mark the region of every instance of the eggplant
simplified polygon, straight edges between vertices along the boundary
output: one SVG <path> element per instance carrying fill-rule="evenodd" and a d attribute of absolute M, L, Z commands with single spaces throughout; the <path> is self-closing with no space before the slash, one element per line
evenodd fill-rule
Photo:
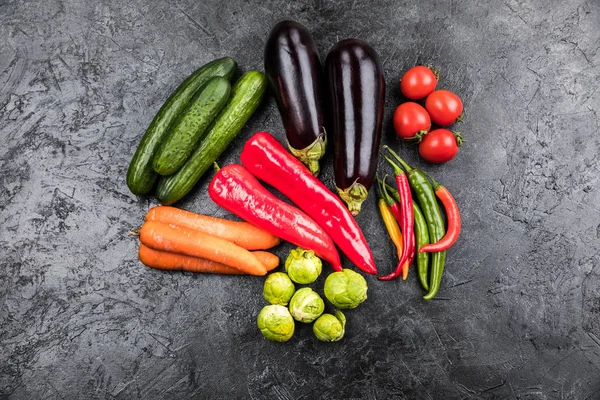
<path fill-rule="evenodd" d="M 335 44 L 327 55 L 325 67 L 329 96 L 329 116 L 334 144 L 334 170 L 335 184 L 339 194 L 353 215 L 357 215 L 360 211 L 362 203 L 367 197 L 376 172 L 384 109 L 385 83 L 383 69 L 377 53 L 370 45 L 360 39 L 346 39 Z"/>
<path fill-rule="evenodd" d="M 323 78 L 322 68 L 314 41 L 306 28 L 297 22 L 285 20 L 280 22 L 271 30 L 264 49 L 264 61 L 265 71 L 283 121 L 288 147 L 293 154 L 306 165 L 313 175 L 319 175 L 319 161 L 325 153 L 326 143 Z"/>

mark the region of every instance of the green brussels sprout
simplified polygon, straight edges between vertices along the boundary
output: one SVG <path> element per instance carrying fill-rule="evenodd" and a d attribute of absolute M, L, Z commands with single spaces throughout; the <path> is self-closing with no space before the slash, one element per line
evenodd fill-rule
<path fill-rule="evenodd" d="M 322 271 L 322 262 L 320 258 L 316 256 L 312 250 L 305 250 L 299 247 L 292 250 L 286 260 L 285 267 L 287 273 L 292 281 L 301 284 L 309 284 L 313 282 L 318 278 Z"/>
<path fill-rule="evenodd" d="M 310 288 L 300 288 L 293 296 L 289 304 L 289 310 L 293 318 L 298 321 L 308 323 L 312 322 L 322 314 L 324 310 L 324 301 L 319 295 Z"/>
<path fill-rule="evenodd" d="M 318 340 L 330 342 L 338 341 L 343 338 L 345 331 L 346 318 L 342 312 L 338 310 L 335 312 L 335 316 L 331 314 L 322 314 L 315 322 L 313 326 L 313 331 Z"/>
<path fill-rule="evenodd" d="M 263 292 L 264 298 L 270 303 L 274 305 L 287 305 L 295 291 L 295 286 L 288 276 L 288 275 L 282 272 L 276 272 L 269 275 L 265 280 Z"/>
<path fill-rule="evenodd" d="M 268 340 L 275 342 L 287 342 L 293 335 L 295 327 L 295 323 L 289 311 L 285 306 L 277 305 L 270 305 L 264 307 L 260 312 L 257 319 L 257 325 L 264 337 Z"/>
<path fill-rule="evenodd" d="M 349 269 L 344 269 L 341 271 L 335 272 L 329 275 L 326 280 L 324 286 L 324 293 L 326 298 L 336 307 L 342 309 L 351 309 L 355 308 L 367 298 L 367 283 L 363 276 Z"/>

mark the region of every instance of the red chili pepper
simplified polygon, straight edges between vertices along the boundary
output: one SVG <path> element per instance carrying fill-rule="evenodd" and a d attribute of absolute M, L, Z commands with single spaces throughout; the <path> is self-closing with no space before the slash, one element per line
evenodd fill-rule
<path fill-rule="evenodd" d="M 400 219 L 399 223 L 402 231 L 403 239 L 403 247 L 402 256 L 395 271 L 385 276 L 377 277 L 381 280 L 390 280 L 398 277 L 402 273 L 404 281 L 408 274 L 408 268 L 414 257 L 415 249 L 414 220 L 414 214 L 412 202 L 412 195 L 407 177 L 403 170 L 391 160 L 384 156 L 389 163 L 394 167 L 394 172 L 400 198 Z"/>
<path fill-rule="evenodd" d="M 376 178 L 378 185 L 379 189 L 380 197 L 386 204 L 389 208 L 397 222 L 399 224 L 402 218 L 401 215 L 401 211 L 399 207 L 399 203 L 394 200 L 387 191 L 387 189 L 384 184 L 387 174 L 382 181 L 377 175 Z"/>
<path fill-rule="evenodd" d="M 277 189 L 311 217 L 326 231 L 341 250 L 356 267 L 369 274 L 376 274 L 377 272 L 371 251 L 360 228 L 355 220 L 339 198 L 335 195 L 319 180 L 312 175 L 305 165 L 288 152 L 272 135 L 266 132 L 258 132 L 246 142 L 240 156 L 242 162 L 254 176 Z"/>
<path fill-rule="evenodd" d="M 455 243 L 459 236 L 461 228 L 461 219 L 457 204 L 451 193 L 443 186 L 430 176 L 429 177 L 432 182 L 434 190 L 436 195 L 444 205 L 447 217 L 448 225 L 446 233 L 440 240 L 434 243 L 426 245 L 420 248 L 418 252 L 439 252 L 448 249 Z"/>
<path fill-rule="evenodd" d="M 342 269 L 339 255 L 332 240 L 324 230 L 312 219 L 299 209 L 280 200 L 263 187 L 253 175 L 241 165 L 233 164 L 221 168 L 215 175 L 210 183 L 208 190 L 209 195 L 215 203 L 252 224 L 297 246 L 314 251 L 316 255 L 322 258 L 331 264 L 334 270 L 338 271 Z"/>

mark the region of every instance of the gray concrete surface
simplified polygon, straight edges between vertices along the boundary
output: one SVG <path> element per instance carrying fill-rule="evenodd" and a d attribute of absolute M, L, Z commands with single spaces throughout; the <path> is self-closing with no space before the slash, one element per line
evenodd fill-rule
<path fill-rule="evenodd" d="M 599 149 L 600 5 L 595 0 L 415 1 L 226 1 L 2 0 L 0 8 L 0 398 L 19 399 L 360 399 L 600 399 L 600 239 Z M 125 170 L 144 130 L 170 91 L 196 67 L 218 56 L 233 55 L 243 70 L 262 67 L 262 48 L 270 27 L 283 18 L 297 19 L 312 31 L 322 57 L 337 40 L 357 36 L 371 43 L 382 56 L 388 84 L 384 142 L 398 148 L 407 160 L 430 171 L 454 193 L 462 211 L 464 230 L 458 243 L 449 252 L 443 286 L 437 300 L 426 303 L 413 273 L 408 281 L 380 282 L 370 277 L 369 301 L 348 313 L 348 331 L 342 343 L 322 344 L 313 337 L 310 326 L 300 326 L 290 343 L 277 345 L 263 340 L 254 322 L 263 303 L 261 278 L 192 275 L 151 270 L 136 261 L 137 242 L 128 232 L 140 225 L 145 212 L 156 200 L 131 196 L 125 184 Z M 459 128 L 467 142 L 453 161 L 441 166 L 425 165 L 414 148 L 396 142 L 390 123 L 392 111 L 401 100 L 397 84 L 403 71 L 416 63 L 430 63 L 442 70 L 439 87 L 456 91 L 465 102 L 466 120 Z M 371 195 L 359 219 L 382 272 L 393 269 L 393 253 Z M 255 130 L 269 130 L 282 139 L 282 125 L 273 100 L 268 98 L 219 163 L 236 163 L 242 144 Z M 211 202 L 205 191 L 210 175 L 178 206 L 222 217 L 229 215 Z M 332 187 L 331 156 L 326 160 L 323 179 Z M 290 247 L 283 244 L 276 252 L 283 257 Z"/>

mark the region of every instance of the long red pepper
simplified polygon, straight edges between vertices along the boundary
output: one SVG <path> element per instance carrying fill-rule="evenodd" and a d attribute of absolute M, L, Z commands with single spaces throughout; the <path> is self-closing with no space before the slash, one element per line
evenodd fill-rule
<path fill-rule="evenodd" d="M 389 280 L 397 278 L 402 273 L 405 278 L 408 273 L 408 269 L 410 262 L 407 263 L 408 260 L 414 258 L 415 248 L 414 221 L 414 214 L 412 202 L 412 195 L 407 177 L 403 170 L 390 159 L 384 156 L 389 163 L 393 166 L 400 199 L 400 225 L 403 237 L 403 247 L 402 256 L 395 271 L 385 276 L 377 277 L 381 280 Z"/>
<path fill-rule="evenodd" d="M 327 232 L 340 249 L 356 267 L 369 274 L 376 274 L 377 270 L 371 251 L 361 230 L 356 221 L 339 198 L 335 195 L 318 179 L 313 176 L 304 164 L 287 151 L 272 135 L 266 132 L 259 132 L 247 141 L 241 153 L 240 158 L 245 167 L 256 177 L 277 189 L 311 217 Z"/>
<path fill-rule="evenodd" d="M 430 176 L 429 175 L 429 179 L 432 181 L 434 190 L 436 195 L 441 201 L 444 206 L 447 217 L 448 225 L 446 233 L 440 240 L 434 243 L 426 245 L 420 248 L 418 252 L 438 252 L 449 249 L 457 240 L 459 236 L 461 228 L 461 222 L 460 213 L 456 202 L 451 193 L 442 185 Z"/>
<path fill-rule="evenodd" d="M 334 270 L 338 271 L 342 269 L 339 255 L 332 240 L 324 230 L 312 219 L 299 209 L 280 200 L 263 187 L 253 175 L 241 165 L 231 164 L 220 169 L 211 180 L 208 190 L 209 195 L 215 203 L 252 224 L 268 232 L 305 249 L 313 250 L 315 254 L 330 263 Z"/>

